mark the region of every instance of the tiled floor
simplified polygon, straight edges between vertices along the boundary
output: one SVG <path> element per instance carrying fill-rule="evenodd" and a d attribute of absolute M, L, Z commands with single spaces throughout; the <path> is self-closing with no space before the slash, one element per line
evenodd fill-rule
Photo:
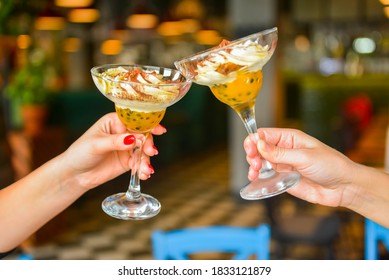
<path fill-rule="evenodd" d="M 61 229 L 49 234 L 40 239 L 44 241 L 28 250 L 36 259 L 127 259 L 131 260 L 152 259 L 152 254 L 150 242 L 150 234 L 154 229 L 169 230 L 187 227 L 218 225 L 255 226 L 262 222 L 266 221 L 266 214 L 262 203 L 257 201 L 252 202 L 244 201 L 235 195 L 231 195 L 228 186 L 228 155 L 226 149 L 222 148 L 215 151 L 189 157 L 178 161 L 174 164 L 167 166 L 159 166 L 154 176 L 149 180 L 143 183 L 143 190 L 159 199 L 162 204 L 162 210 L 158 216 L 148 220 L 140 221 L 122 221 L 109 217 L 103 213 L 100 207 L 101 200 L 106 196 L 115 192 L 125 190 L 128 178 L 127 174 L 108 184 L 117 186 L 106 186 L 96 189 L 82 198 L 46 227 Z M 363 251 L 363 231 L 362 218 L 355 214 L 344 211 L 342 217 L 342 228 L 340 236 L 336 242 L 336 259 L 361 259 Z M 306 246 L 297 246 L 287 257 L 293 259 L 301 259 L 318 258 L 313 249 Z M 9 258 L 16 257 L 12 254 Z"/>

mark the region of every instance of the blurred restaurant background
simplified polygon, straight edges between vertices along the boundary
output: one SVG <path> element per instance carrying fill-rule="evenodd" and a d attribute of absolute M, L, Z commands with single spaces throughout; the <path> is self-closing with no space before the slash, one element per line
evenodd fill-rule
<path fill-rule="evenodd" d="M 219 44 L 223 38 L 231 40 L 276 26 L 278 30 L 278 44 L 274 55 L 264 69 L 264 84 L 257 100 L 256 113 L 258 125 L 297 128 L 317 138 L 358 162 L 382 169 L 389 166 L 389 155 L 385 156 L 389 113 L 389 1 L 385 0 L 49 0 L 0 0 L 0 59 L 1 143 L 1 188 L 24 176 L 51 158 L 61 153 L 101 116 L 114 110 L 113 104 L 95 89 L 90 73 L 92 66 L 109 63 L 143 64 L 173 67 L 176 60 Z M 153 259 L 150 235 L 157 229 L 165 231 L 201 226 L 226 225 L 254 227 L 262 223 L 270 223 L 272 232 L 271 259 L 364 259 L 364 218 L 347 210 L 322 207 L 297 200 L 287 194 L 262 201 L 243 201 L 239 196 L 239 189 L 247 183 L 247 165 L 242 143 L 246 135 L 243 125 L 234 112 L 214 98 L 208 88 L 193 84 L 186 96 L 168 110 L 162 122 L 169 132 L 154 139 L 160 154 L 150 160 L 156 172 L 151 179 L 143 182 L 143 188 L 162 202 L 162 209 L 159 215 L 147 221 L 119 221 L 105 215 L 99 207 L 104 196 L 126 189 L 130 174 L 125 174 L 88 193 L 31 237 L 10 258 L 19 258 L 22 252 L 36 259 Z M 44 109 L 37 117 L 30 115 L 32 106 Z M 197 258 L 225 258 L 224 255 L 202 255 Z M 29 121 L 42 119 L 38 125 Z"/>

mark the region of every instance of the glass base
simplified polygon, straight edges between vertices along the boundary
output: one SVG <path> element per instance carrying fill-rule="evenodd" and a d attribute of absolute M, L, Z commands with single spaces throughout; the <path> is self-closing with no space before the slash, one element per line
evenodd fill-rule
<path fill-rule="evenodd" d="M 134 200 L 129 200 L 126 195 L 126 193 L 119 193 L 110 196 L 105 199 L 102 203 L 102 208 L 105 213 L 115 218 L 125 220 L 141 220 L 150 218 L 156 216 L 160 212 L 161 206 L 158 200 L 151 196 L 146 194 L 141 194 L 141 198 Z"/>
<path fill-rule="evenodd" d="M 268 176 L 261 178 L 261 174 L 257 179 L 251 182 L 243 188 L 242 188 L 240 192 L 240 196 L 244 199 L 249 200 L 257 200 L 271 197 L 280 194 L 284 192 L 288 189 L 294 186 L 299 182 L 300 178 L 300 174 L 297 172 L 283 172 L 279 173 L 275 172 L 270 176 Z"/>

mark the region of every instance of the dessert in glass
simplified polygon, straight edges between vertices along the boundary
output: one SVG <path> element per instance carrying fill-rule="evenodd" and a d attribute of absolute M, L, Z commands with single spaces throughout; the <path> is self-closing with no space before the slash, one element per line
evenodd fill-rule
<path fill-rule="evenodd" d="M 141 193 L 139 171 L 142 153 L 142 148 L 145 140 L 152 129 L 159 124 L 164 116 L 167 107 L 173 104 L 182 98 L 187 92 L 191 85 L 191 81 L 183 76 L 178 70 L 160 67 L 137 65 L 128 65 L 110 64 L 95 67 L 91 69 L 92 78 L 99 91 L 106 97 L 114 102 L 116 111 L 120 119 L 130 133 L 134 133 L 137 138 L 135 147 L 132 154 L 132 161 L 130 182 L 127 191 L 109 196 L 102 203 L 103 210 L 109 215 L 116 218 L 126 220 L 138 220 L 150 218 L 158 214 L 160 210 L 161 206 L 158 200 L 149 195 Z"/>
<path fill-rule="evenodd" d="M 252 140 L 258 141 L 257 127 L 255 117 L 255 108 L 256 98 L 261 88 L 263 76 L 262 69 L 272 56 L 276 47 L 278 36 L 276 27 L 230 42 L 225 40 L 218 46 L 175 62 L 175 66 L 189 79 L 198 84 L 208 86 L 217 99 L 231 107 L 239 116 L 243 122 Z M 300 174 L 294 171 L 286 172 L 278 172 L 274 170 L 269 162 L 263 159 L 259 177 L 240 190 L 240 194 L 242 198 L 249 200 L 261 199 L 273 196 L 282 193 L 299 182 Z"/>

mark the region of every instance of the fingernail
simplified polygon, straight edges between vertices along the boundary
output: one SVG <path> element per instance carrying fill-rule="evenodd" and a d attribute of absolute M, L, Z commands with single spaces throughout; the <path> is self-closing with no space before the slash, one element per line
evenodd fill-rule
<path fill-rule="evenodd" d="M 160 125 L 163 129 L 163 133 L 167 132 L 167 130 L 164 126 L 160 124 Z"/>
<path fill-rule="evenodd" d="M 260 138 L 259 137 L 257 144 L 259 150 L 264 151 L 266 150 L 266 143 Z"/>
<path fill-rule="evenodd" d="M 157 148 L 155 148 L 157 147 L 153 145 L 153 148 L 155 152 L 154 155 L 157 155 L 159 152 Z"/>
<path fill-rule="evenodd" d="M 148 166 L 151 172 L 151 174 L 154 174 L 154 169 L 151 164 L 148 164 Z"/>
<path fill-rule="evenodd" d="M 135 141 L 135 136 L 131 135 L 129 135 L 125 137 L 123 141 L 124 144 L 126 145 L 130 145 L 134 143 Z"/>

